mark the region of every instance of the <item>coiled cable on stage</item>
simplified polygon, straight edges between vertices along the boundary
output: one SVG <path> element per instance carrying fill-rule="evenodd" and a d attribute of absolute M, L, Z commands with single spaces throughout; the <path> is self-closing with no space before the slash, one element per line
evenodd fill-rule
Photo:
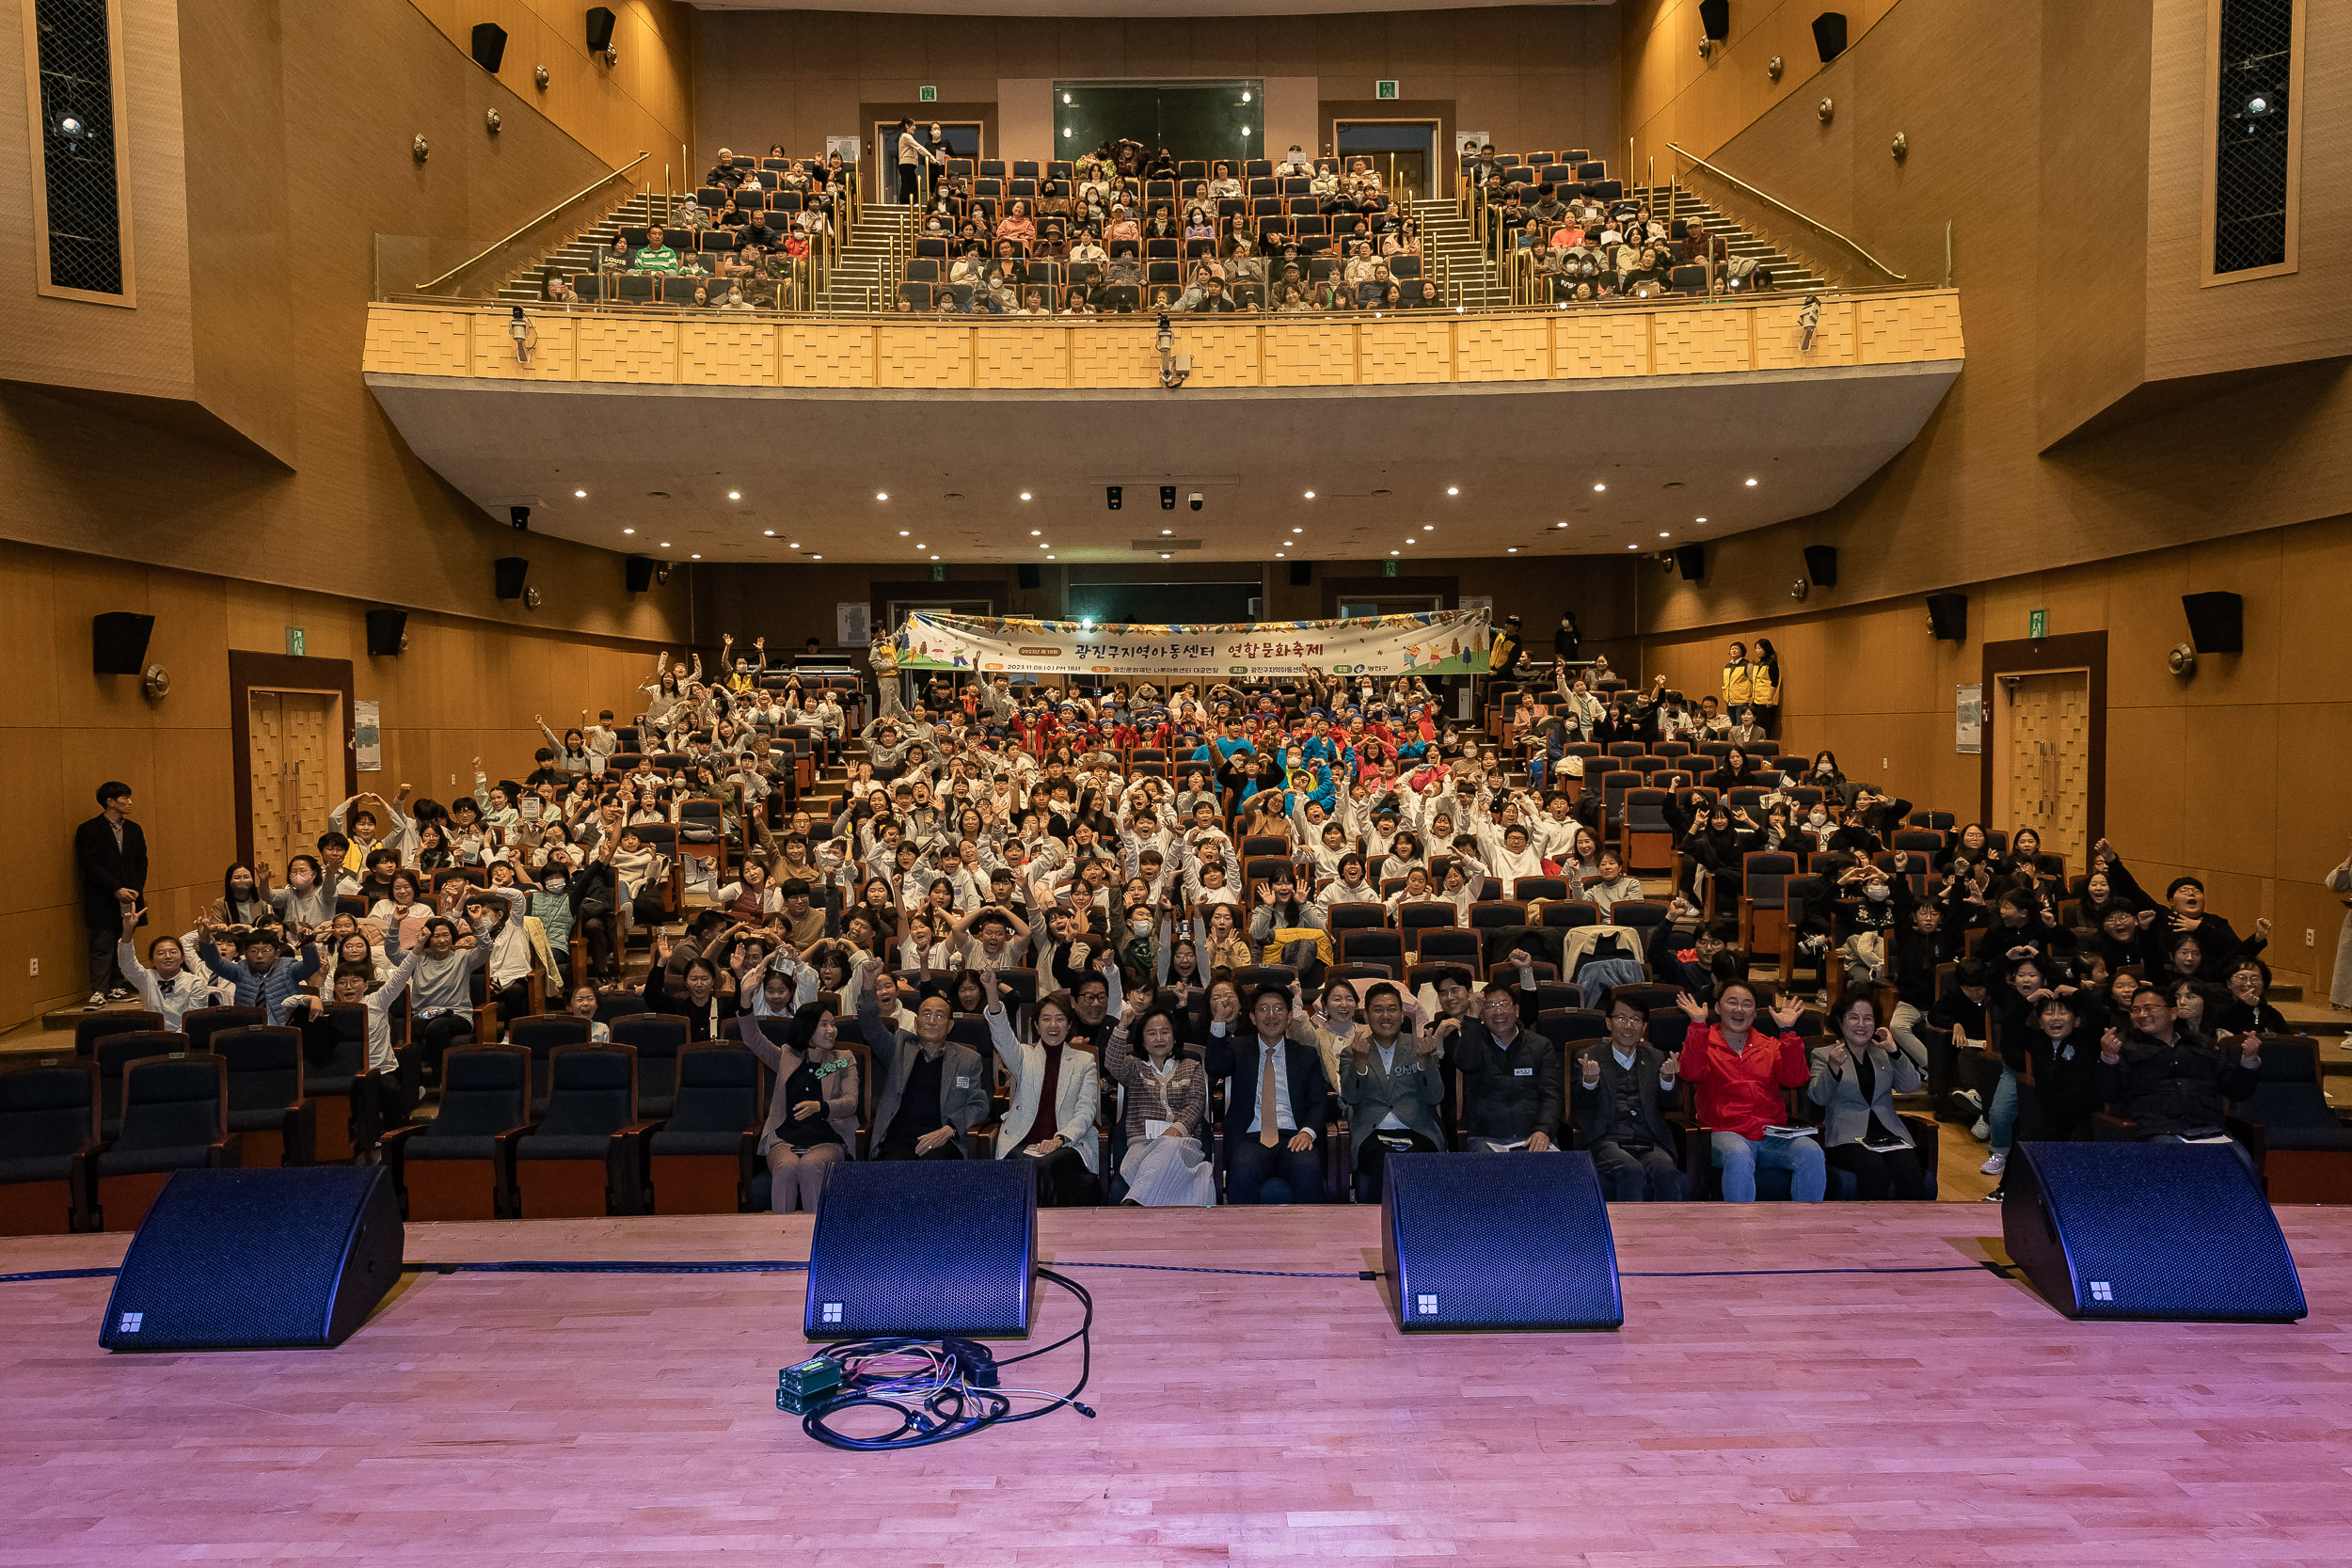
<path fill-rule="evenodd" d="M 845 1450 L 866 1451 L 918 1448 L 967 1436 L 991 1427 L 1033 1419 L 1067 1405 L 1091 1419 L 1097 1412 L 1078 1401 L 1090 1375 L 1090 1330 L 1094 1309 L 1090 1293 L 1074 1280 L 1042 1267 L 1036 1274 L 1074 1294 L 1084 1313 L 1078 1329 L 1053 1343 L 1000 1361 L 985 1345 L 967 1339 L 866 1338 L 830 1345 L 818 1358 L 839 1364 L 839 1389 L 802 1412 L 803 1431 L 817 1441 Z M 999 1376 L 1004 1369 L 1050 1354 L 1076 1340 L 1082 1349 L 1080 1378 L 1067 1394 L 1004 1386 Z M 857 1437 L 832 1425 L 836 1418 L 857 1410 L 880 1410 L 896 1415 L 898 1424 L 879 1433 Z M 1019 1409 L 1016 1401 L 1041 1400 L 1034 1409 Z"/>

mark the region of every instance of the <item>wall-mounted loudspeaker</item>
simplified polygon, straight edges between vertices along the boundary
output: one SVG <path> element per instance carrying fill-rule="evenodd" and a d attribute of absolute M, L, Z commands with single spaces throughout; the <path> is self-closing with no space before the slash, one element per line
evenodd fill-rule
<path fill-rule="evenodd" d="M 134 612 L 107 612 L 93 616 L 93 673 L 100 674 L 137 674 L 143 672 L 154 617 Z"/>
<path fill-rule="evenodd" d="M 1814 586 L 1824 588 L 1835 587 L 1837 580 L 1837 551 L 1835 546 L 1817 545 L 1804 547 L 1806 575 Z"/>
<path fill-rule="evenodd" d="M 2183 603 L 2195 650 L 2200 654 L 2236 653 L 2243 652 L 2243 602 L 2240 594 L 2227 592 L 2210 592 L 2183 595 Z"/>
<path fill-rule="evenodd" d="M 475 63 L 495 74 L 500 69 L 508 36 L 504 27 L 493 23 L 485 23 L 474 25 L 471 31 L 470 52 Z"/>
<path fill-rule="evenodd" d="M 1291 562 L 1289 568 L 1289 584 L 1294 587 L 1305 587 L 1312 583 L 1311 562 Z"/>
<path fill-rule="evenodd" d="M 588 9 L 585 16 L 586 46 L 591 54 L 601 53 L 611 47 L 615 24 L 615 14 L 612 8 L 599 6 Z"/>
<path fill-rule="evenodd" d="M 1027 590 L 1036 590 L 1041 586 L 1041 569 L 1036 564 L 1024 562 L 1017 565 L 1017 581 L 1019 589 Z"/>
<path fill-rule="evenodd" d="M 397 656 L 405 650 L 405 627 L 407 612 L 400 609 L 383 608 L 366 611 L 367 638 L 367 651 L 371 657 Z"/>
<path fill-rule="evenodd" d="M 1674 551 L 1676 564 L 1680 576 L 1686 580 L 1696 582 L 1703 578 L 1705 567 L 1705 548 L 1703 545 L 1694 544 L 1677 547 Z"/>
<path fill-rule="evenodd" d="M 1729 0 L 1701 0 L 1698 8 L 1704 35 L 1708 40 L 1719 41 L 1727 40 L 1729 35 Z"/>
<path fill-rule="evenodd" d="M 1826 64 L 1839 56 L 1847 49 L 1848 25 L 1845 12 L 1826 11 L 1818 15 L 1811 24 L 1820 61 Z"/>
<path fill-rule="evenodd" d="M 624 559 L 628 592 L 644 594 L 654 584 L 656 563 L 653 559 L 632 554 Z"/>
<path fill-rule="evenodd" d="M 1928 595 L 1927 602 L 1931 625 L 1937 641 L 1965 641 L 1967 636 L 1967 596 L 1962 594 L 1947 593 Z"/>
<path fill-rule="evenodd" d="M 493 563 L 496 596 L 502 601 L 522 598 L 529 562 L 527 558 L 517 557 L 497 558 Z"/>

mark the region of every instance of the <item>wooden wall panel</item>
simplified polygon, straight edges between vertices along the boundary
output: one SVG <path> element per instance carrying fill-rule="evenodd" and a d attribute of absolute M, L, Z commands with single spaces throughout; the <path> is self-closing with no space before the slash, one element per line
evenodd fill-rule
<path fill-rule="evenodd" d="M 1132 327 L 1092 328 L 1073 332 L 1069 362 L 1074 385 L 1105 388 L 1151 388 L 1159 385 L 1159 362 L 1152 330 L 1148 325 Z M 1196 366 L 1200 362 L 1196 350 Z"/>
<path fill-rule="evenodd" d="M 1561 378 L 1590 378 L 1643 375 L 1650 372 L 1650 314 L 1581 313 L 1571 311 L 1555 318 L 1556 343 L 1552 374 Z"/>
<path fill-rule="evenodd" d="M 1193 368 L 1185 385 L 1189 388 L 1256 388 L 1263 384 L 1262 336 L 1256 324 L 1230 325 L 1204 318 L 1198 322 L 1187 322 L 1178 341 L 1181 350 L 1193 356 Z M 1098 335 L 1083 330 L 1074 336 L 1085 338 Z"/>
<path fill-rule="evenodd" d="M 1546 380 L 1549 370 L 1549 323 L 1548 318 L 1480 318 L 1459 315 L 1455 319 L 1454 353 L 1457 380 Z"/>
<path fill-rule="evenodd" d="M 1736 372 L 1753 368 L 1749 339 L 1751 311 L 1743 309 L 1681 309 L 1652 311 L 1652 328 L 1656 367 L 1660 373 Z"/>
<path fill-rule="evenodd" d="M 392 373 L 446 376 L 487 373 L 474 369 L 469 347 L 468 312 L 453 309 L 371 312 L 368 318 L 364 353 L 367 364 Z"/>
<path fill-rule="evenodd" d="M 972 375 L 972 385 L 982 388 L 1061 388 L 1068 384 L 1068 330 L 1057 326 L 996 325 L 977 332 L 977 357 Z"/>
<path fill-rule="evenodd" d="M 576 327 L 579 379 L 594 382 L 644 382 L 668 383 L 676 380 L 681 323 L 662 321 L 632 322 L 612 317 L 582 317 Z"/>
<path fill-rule="evenodd" d="M 681 379 L 691 385 L 773 386 L 780 327 L 776 322 L 739 316 L 686 319 L 680 323 L 681 341 L 679 357 Z"/>
<path fill-rule="evenodd" d="M 1351 384 L 1356 378 L 1354 335 L 1347 322 L 1295 321 L 1278 319 L 1264 325 L 1265 384 L 1271 387 L 1331 386 Z"/>
<path fill-rule="evenodd" d="M 1452 348 L 1452 324 L 1442 316 L 1418 319 L 1365 321 L 1358 324 L 1364 379 L 1387 383 L 1441 383 L 1453 379 Z"/>
<path fill-rule="evenodd" d="M 1824 300 L 1810 349 L 1804 347 L 1800 314 L 1802 302 L 1756 308 L 1755 311 L 1755 370 L 1784 370 L 1855 363 L 1855 303 L 1849 299 Z"/>
<path fill-rule="evenodd" d="M 468 321 L 469 374 L 485 378 L 525 381 L 567 381 L 581 378 L 576 350 L 579 318 L 560 311 L 526 313 L 534 335 L 528 347 L 528 358 L 520 357 L 509 328 L 511 318 L 506 312 L 474 312 Z"/>
<path fill-rule="evenodd" d="M 884 324 L 877 329 L 877 386 L 893 388 L 965 388 L 973 385 L 974 350 L 971 328 L 943 332 L 927 326 L 905 326 Z"/>
<path fill-rule="evenodd" d="M 875 367 L 874 335 L 864 327 L 835 323 L 787 320 L 780 324 L 778 353 L 778 384 L 786 387 L 873 385 Z"/>

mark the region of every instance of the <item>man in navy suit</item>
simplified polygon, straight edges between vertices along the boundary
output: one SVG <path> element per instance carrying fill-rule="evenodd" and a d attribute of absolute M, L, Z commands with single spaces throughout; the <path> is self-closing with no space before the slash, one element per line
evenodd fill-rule
<path fill-rule="evenodd" d="M 1253 994 L 1250 1010 L 1251 1031 L 1237 1041 L 1216 1036 L 1206 1042 L 1204 1063 L 1210 1082 L 1227 1085 L 1223 1118 L 1227 1154 L 1227 1202 L 1237 1205 L 1265 1202 L 1319 1202 L 1322 1198 L 1320 1142 L 1331 1111 L 1331 1091 L 1318 1050 L 1287 1037 L 1292 1001 L 1284 989 L 1264 985 Z"/>

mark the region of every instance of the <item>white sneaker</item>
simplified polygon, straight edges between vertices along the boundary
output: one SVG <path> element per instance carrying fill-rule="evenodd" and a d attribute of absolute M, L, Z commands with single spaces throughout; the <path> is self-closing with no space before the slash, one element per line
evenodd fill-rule
<path fill-rule="evenodd" d="M 1970 1129 L 1970 1135 L 1976 1140 L 1981 1142 L 1989 1141 L 1989 1120 L 1980 1117 Z"/>
<path fill-rule="evenodd" d="M 1981 1173 L 1998 1176 L 2004 1172 L 2008 1157 L 2005 1151 L 1993 1151 L 1980 1167 Z"/>
<path fill-rule="evenodd" d="M 103 1009 L 106 1004 L 106 996 L 103 990 L 94 990 L 85 1005 L 84 1011 L 93 1011 Z"/>

